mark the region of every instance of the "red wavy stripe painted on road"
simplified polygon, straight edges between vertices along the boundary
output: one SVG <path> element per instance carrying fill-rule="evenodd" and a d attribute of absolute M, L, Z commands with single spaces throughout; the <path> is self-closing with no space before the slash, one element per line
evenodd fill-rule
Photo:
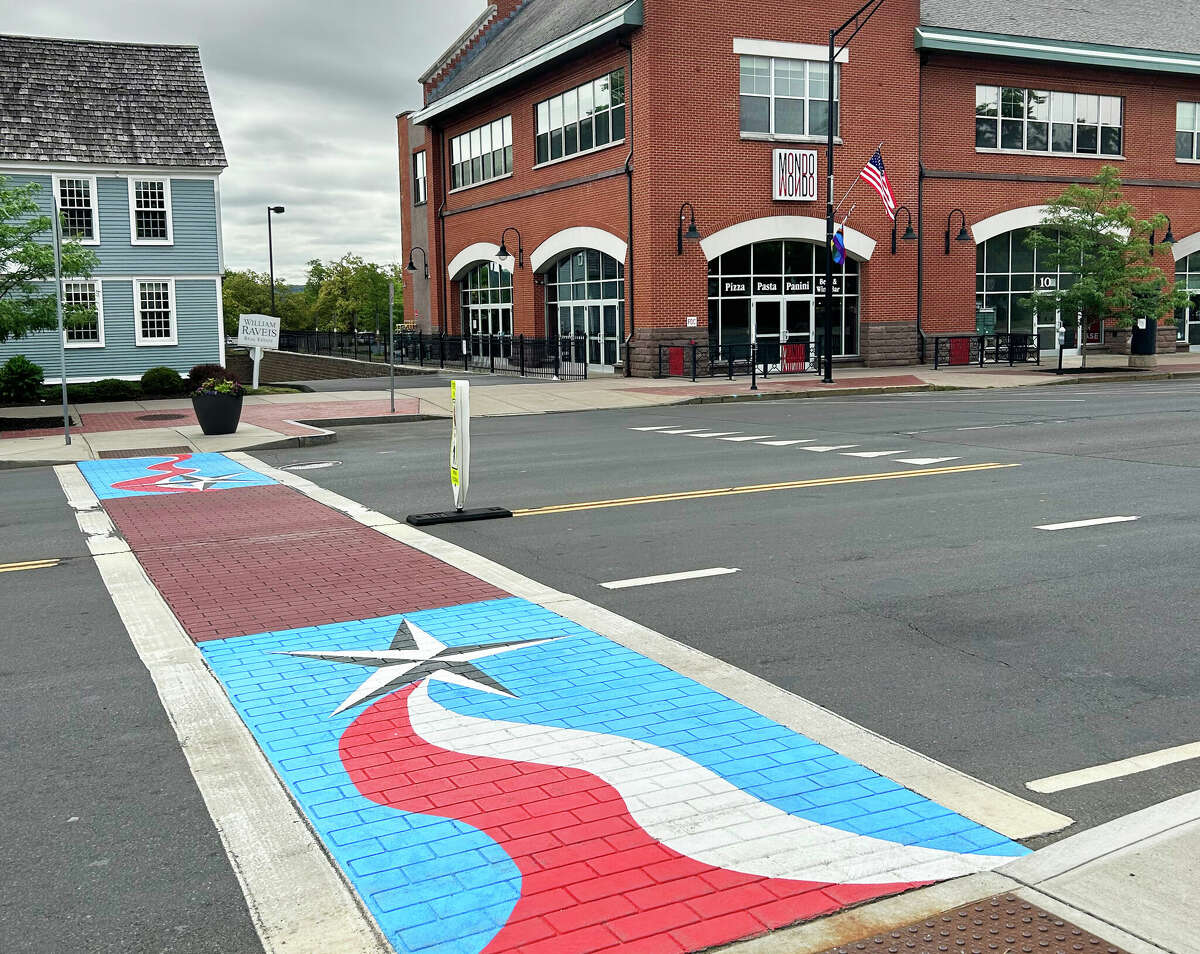
<path fill-rule="evenodd" d="M 191 454 L 175 455 L 166 461 L 147 466 L 147 469 L 155 473 L 112 484 L 116 490 L 152 493 L 173 493 L 202 491 L 202 487 L 181 485 L 163 486 L 159 483 L 165 478 L 177 476 L 186 476 L 197 472 L 197 468 L 179 467 L 180 463 L 191 458 Z"/>
<path fill-rule="evenodd" d="M 460 754 L 432 745 L 416 734 L 407 713 L 412 686 L 371 704 L 347 729 L 340 742 L 340 756 L 355 786 L 368 799 L 404 811 L 434 815 L 464 822 L 486 833 L 514 860 L 522 875 L 522 892 L 509 918 L 484 950 L 484 954 L 520 951 L 524 954 L 585 954 L 619 945 L 623 954 L 652 951 L 667 954 L 705 949 L 836 910 L 846 905 L 918 886 L 911 883 L 851 886 L 763 877 L 724 870 L 680 854 L 652 837 L 636 823 L 617 790 L 593 774 L 578 769 Z"/>

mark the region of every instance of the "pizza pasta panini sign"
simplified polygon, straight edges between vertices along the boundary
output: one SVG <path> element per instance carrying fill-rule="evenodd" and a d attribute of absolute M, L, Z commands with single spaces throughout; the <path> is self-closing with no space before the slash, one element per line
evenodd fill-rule
<path fill-rule="evenodd" d="M 815 201 L 817 197 L 817 152 L 813 150 L 778 148 L 773 150 L 772 174 L 773 190 L 773 199 L 777 201 Z"/>

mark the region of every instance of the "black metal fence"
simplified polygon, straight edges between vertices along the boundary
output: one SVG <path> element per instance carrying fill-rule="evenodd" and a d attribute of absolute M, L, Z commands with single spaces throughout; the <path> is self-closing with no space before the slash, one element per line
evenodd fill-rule
<path fill-rule="evenodd" d="M 1011 366 L 1020 363 L 1040 364 L 1040 350 L 1037 336 L 1029 333 L 997 333 L 989 335 L 955 335 L 935 336 L 931 338 L 933 350 L 933 366 L 935 370 L 943 366 L 983 366 L 989 362 L 995 364 L 1006 362 Z"/>
<path fill-rule="evenodd" d="M 574 380 L 587 379 L 587 337 L 532 338 L 522 335 L 456 335 L 403 332 L 395 335 L 393 345 L 395 363 L 423 367 Z M 369 333 L 309 332 L 280 332 L 280 351 L 327 355 L 387 363 L 386 336 Z"/>
<path fill-rule="evenodd" d="M 702 377 L 768 376 L 772 374 L 785 374 L 820 373 L 820 357 L 818 345 L 814 343 L 764 341 L 732 344 L 719 344 L 659 345 L 658 377 L 690 377 L 692 381 Z"/>

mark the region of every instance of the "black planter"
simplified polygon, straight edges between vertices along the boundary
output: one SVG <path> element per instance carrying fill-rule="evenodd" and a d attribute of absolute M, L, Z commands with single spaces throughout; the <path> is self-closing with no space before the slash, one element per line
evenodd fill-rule
<path fill-rule="evenodd" d="M 243 399 L 241 395 L 211 394 L 193 394 L 192 401 L 195 413 L 204 435 L 221 435 L 235 433 L 239 422 Z"/>
<path fill-rule="evenodd" d="M 1130 350 L 1131 355 L 1156 355 L 1157 325 L 1157 319 L 1147 319 L 1145 329 L 1134 326 L 1131 333 Z"/>

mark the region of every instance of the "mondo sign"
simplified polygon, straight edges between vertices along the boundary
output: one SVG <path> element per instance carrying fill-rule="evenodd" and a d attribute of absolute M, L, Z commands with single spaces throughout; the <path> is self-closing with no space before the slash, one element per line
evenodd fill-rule
<path fill-rule="evenodd" d="M 787 149 L 778 148 L 773 150 L 772 178 L 773 186 L 773 199 L 779 201 L 815 201 L 817 196 L 817 152 L 813 150 Z"/>

